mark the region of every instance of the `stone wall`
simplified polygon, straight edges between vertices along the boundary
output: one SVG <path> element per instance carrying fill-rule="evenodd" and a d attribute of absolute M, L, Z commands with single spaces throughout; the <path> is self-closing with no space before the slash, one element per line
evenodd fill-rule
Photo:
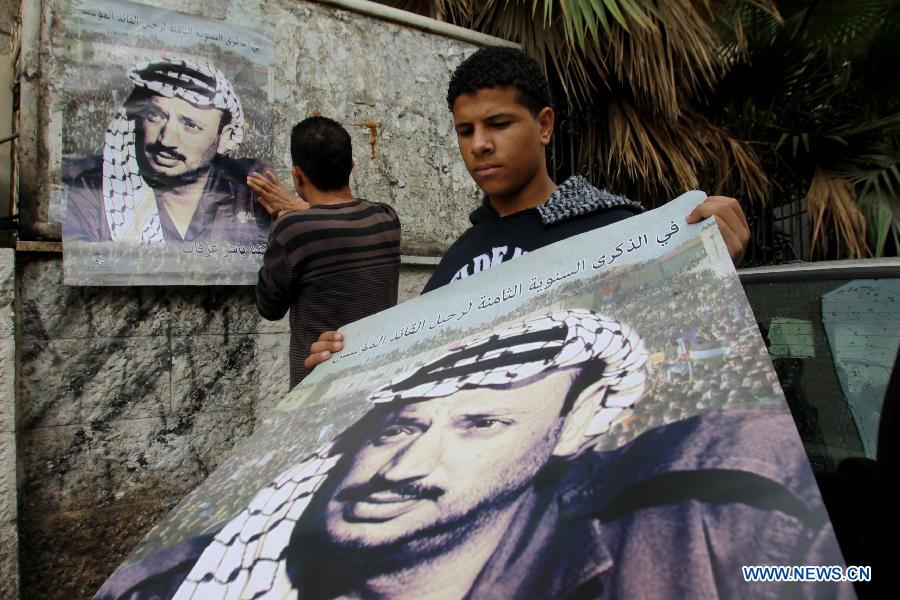
<path fill-rule="evenodd" d="M 15 599 L 18 594 L 17 485 L 15 386 L 14 298 L 15 286 L 14 253 L 12 249 L 0 248 L 0 598 Z M 19 0 L 0 0 L 0 138 L 5 138 L 12 133 L 12 118 L 14 42 L 19 8 Z M 8 216 L 11 210 L 11 143 L 0 145 L 0 218 Z M 0 231 L 0 244 L 12 237 L 6 232 Z"/>
<path fill-rule="evenodd" d="M 17 485 L 16 437 L 15 356 L 15 255 L 12 249 L 0 248 L 0 598 L 10 599 L 17 598 L 18 578 Z"/>
<path fill-rule="evenodd" d="M 19 333 L 16 388 L 19 410 L 17 439 L 5 408 L 14 403 L 0 403 L 0 451 L 17 453 L 20 468 L 18 528 L 22 598 L 89 598 L 147 530 L 221 462 L 224 456 L 287 391 L 287 322 L 268 323 L 257 316 L 252 289 L 237 287 L 96 288 L 63 286 L 60 255 L 21 251 L 16 264 Z M 287 175 L 287 133 L 294 122 L 317 111 L 345 122 L 353 138 L 357 166 L 351 183 L 359 195 L 393 203 L 404 222 L 404 253 L 435 257 L 467 225 L 466 214 L 477 204 L 477 194 L 458 157 L 443 96 L 451 70 L 475 45 L 324 5 L 291 1 L 248 3 L 237 0 L 163 0 L 155 4 L 251 26 L 270 27 L 276 39 L 276 145 L 281 175 Z M 52 57 L 46 44 L 26 47 L 22 96 L 38 100 L 21 104 L 20 195 L 38 221 L 47 215 L 49 181 L 58 176 L 45 160 L 54 141 L 48 134 L 48 87 L 41 74 L 50 72 Z M 23 43 L 34 44 L 36 30 L 51 46 L 59 30 L 54 1 L 23 16 Z M 401 274 L 400 300 L 416 295 L 433 267 L 406 263 Z M 16 486 L 0 476 L 0 492 Z M 371 124 L 378 132 L 373 146 Z"/>
<path fill-rule="evenodd" d="M 266 322 L 257 315 L 252 287 L 177 288 L 89 288 L 62 286 L 61 262 L 55 255 L 19 254 L 18 276 L 22 323 L 18 391 L 20 408 L 19 453 L 23 474 L 19 530 L 23 597 L 60 598 L 88 598 L 153 524 L 218 465 L 235 442 L 249 435 L 258 419 L 288 391 L 288 321 Z M 406 266 L 401 279 L 401 301 L 419 292 L 431 268 Z"/>
<path fill-rule="evenodd" d="M 13 79 L 15 55 L 15 45 L 18 22 L 19 0 L 0 0 L 0 140 L 9 136 L 13 133 L 12 111 L 13 107 Z M 12 210 L 11 165 L 13 142 L 8 142 L 0 145 L 0 218 L 7 217 Z M 7 241 L 12 239 L 11 232 L 0 230 L 0 244 L 6 245 Z"/>

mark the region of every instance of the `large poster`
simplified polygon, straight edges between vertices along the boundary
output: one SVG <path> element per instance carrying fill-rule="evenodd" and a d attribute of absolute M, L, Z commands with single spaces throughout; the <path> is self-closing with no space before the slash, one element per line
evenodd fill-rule
<path fill-rule="evenodd" d="M 190 494 L 146 538 L 103 587 L 98 597 L 253 598 L 386 597 L 390 598 L 761 597 L 850 594 L 849 584 L 750 582 L 741 567 L 762 565 L 843 567 L 842 559 L 803 449 L 748 304 L 714 222 L 688 226 L 683 218 L 704 196 L 694 191 L 658 210 L 555 244 L 345 327 L 345 350 L 315 370 L 203 484 Z"/>
<path fill-rule="evenodd" d="M 58 91 L 62 141 L 59 211 L 63 229 L 65 282 L 74 285 L 130 285 L 253 284 L 264 251 L 271 220 L 246 184 L 246 176 L 272 162 L 274 55 L 272 42 L 265 34 L 234 25 L 120 0 L 75 0 L 69 4 L 65 17 L 64 71 Z"/>

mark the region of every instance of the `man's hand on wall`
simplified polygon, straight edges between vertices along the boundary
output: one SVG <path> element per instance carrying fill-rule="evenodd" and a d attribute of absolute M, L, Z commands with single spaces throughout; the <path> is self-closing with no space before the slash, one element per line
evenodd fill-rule
<path fill-rule="evenodd" d="M 750 231 L 746 217 L 738 201 L 734 198 L 722 196 L 710 196 L 687 216 L 687 223 L 692 224 L 708 217 L 714 217 L 735 266 L 739 266 L 750 241 Z"/>
<path fill-rule="evenodd" d="M 269 214 L 277 217 L 285 213 L 309 209 L 309 204 L 296 196 L 285 186 L 270 169 L 263 173 L 251 173 L 247 178 L 247 185 L 256 192 L 256 198 L 259 203 Z"/>

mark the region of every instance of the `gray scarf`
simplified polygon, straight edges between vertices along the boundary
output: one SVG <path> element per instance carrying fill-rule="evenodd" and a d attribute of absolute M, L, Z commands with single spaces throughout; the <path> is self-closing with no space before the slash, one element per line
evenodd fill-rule
<path fill-rule="evenodd" d="M 550 225 L 599 210 L 620 207 L 628 207 L 643 212 L 643 206 L 622 196 L 615 195 L 605 190 L 600 190 L 589 183 L 584 177 L 576 175 L 565 180 L 543 204 L 537 207 L 544 225 Z"/>

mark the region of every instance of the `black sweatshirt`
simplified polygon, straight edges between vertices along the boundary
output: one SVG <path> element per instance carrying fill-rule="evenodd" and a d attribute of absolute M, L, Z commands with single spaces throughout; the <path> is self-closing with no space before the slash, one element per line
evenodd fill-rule
<path fill-rule="evenodd" d="M 555 242 L 623 220 L 644 210 L 637 203 L 595 188 L 579 175 L 568 179 L 541 206 L 500 217 L 487 201 L 470 215 L 472 226 L 461 235 L 446 252 L 421 293 L 426 293 L 439 287 L 482 271 L 506 261 Z"/>

